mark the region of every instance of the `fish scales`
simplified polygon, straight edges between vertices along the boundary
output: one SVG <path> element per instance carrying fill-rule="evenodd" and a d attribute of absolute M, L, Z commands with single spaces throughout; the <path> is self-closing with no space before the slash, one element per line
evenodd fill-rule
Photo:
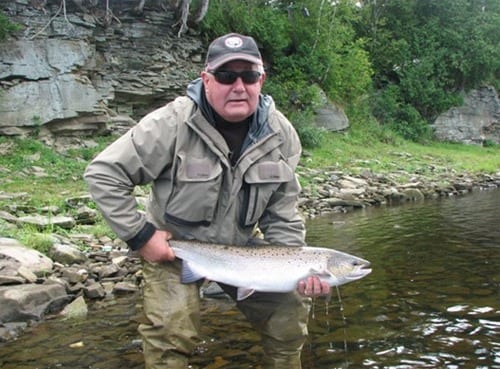
<path fill-rule="evenodd" d="M 328 248 L 287 246 L 277 245 L 253 246 L 238 246 L 222 245 L 192 241 L 169 240 L 169 242 L 177 257 L 183 260 L 182 277 L 182 282 L 190 283 L 203 278 L 232 285 L 238 288 L 238 299 L 242 299 L 251 295 L 254 291 L 269 292 L 289 292 L 296 289 L 298 281 L 314 274 L 332 286 L 337 286 L 363 277 L 371 272 L 368 261 L 349 254 Z"/>

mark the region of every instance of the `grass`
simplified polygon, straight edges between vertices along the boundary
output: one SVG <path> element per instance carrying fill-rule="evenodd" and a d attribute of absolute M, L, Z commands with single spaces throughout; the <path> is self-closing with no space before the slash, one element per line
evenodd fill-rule
<path fill-rule="evenodd" d="M 68 150 L 64 153 L 58 153 L 42 143 L 33 139 L 23 139 L 0 137 L 0 175 L 1 191 L 9 193 L 29 193 L 30 204 L 36 206 L 61 205 L 65 198 L 86 193 L 87 189 L 82 179 L 84 169 L 93 156 L 100 151 L 109 143 L 110 139 L 100 138 L 98 145 L 92 149 L 85 148 Z"/>
<path fill-rule="evenodd" d="M 306 149 L 301 163 L 305 168 L 335 170 L 355 174 L 368 170 L 377 173 L 397 173 L 403 181 L 414 172 L 431 177 L 437 173 L 454 175 L 461 174 L 498 173 L 500 169 L 500 145 L 490 145 L 486 147 L 434 142 L 422 145 L 402 140 L 389 131 L 371 127 L 354 127 L 345 133 L 323 133 L 322 144 L 312 149 Z M 0 194 L 11 194 L 3 200 L 0 195 L 0 211 L 4 210 L 20 216 L 29 212 L 29 208 L 37 210 L 50 206 L 56 206 L 64 212 L 72 212 L 64 200 L 73 197 L 87 194 L 87 188 L 82 178 L 83 172 L 89 161 L 107 145 L 112 141 L 112 137 L 98 138 L 96 147 L 72 149 L 64 153 L 58 153 L 35 139 L 23 139 L 0 137 Z M 24 244 L 45 252 L 51 247 L 51 232 L 66 236 L 67 230 L 50 229 L 50 232 L 41 232 L 28 226 L 18 227 L 0 219 L 0 236 L 16 238 Z M 68 232 L 77 233 L 81 232 L 100 237 L 116 237 L 100 217 L 98 223 L 92 226 L 78 226 Z M 302 185 L 307 186 L 311 179 L 301 174 Z"/>
<path fill-rule="evenodd" d="M 486 147 L 451 143 L 433 142 L 424 145 L 403 140 L 387 132 L 378 137 L 367 134 L 366 130 L 354 128 L 347 133 L 342 134 L 334 133 L 327 133 L 321 146 L 307 151 L 307 159 L 302 161 L 307 167 L 318 168 L 332 167 L 341 170 L 355 172 L 366 169 L 384 173 L 396 170 L 411 172 L 418 170 L 422 171 L 431 166 L 441 166 L 455 172 L 474 173 L 494 173 L 500 171 L 500 145 L 493 145 Z"/>
<path fill-rule="evenodd" d="M 353 127 L 346 133 L 325 133 L 321 146 L 311 149 L 306 149 L 302 164 L 308 168 L 328 168 L 357 174 L 364 169 L 379 173 L 395 172 L 420 173 L 424 174 L 437 167 L 443 170 L 458 173 L 495 173 L 500 171 L 500 145 L 490 145 L 486 147 L 448 143 L 433 142 L 423 145 L 402 140 L 390 132 L 371 127 Z M 83 171 L 90 160 L 114 139 L 110 137 L 99 138 L 96 147 L 73 149 L 63 153 L 58 153 L 42 143 L 33 139 L 17 139 L 0 137 L 0 192 L 13 193 L 26 193 L 28 201 L 23 202 L 35 207 L 55 205 L 63 206 L 66 198 L 88 193 L 82 178 Z M 6 205 L 4 201 L 0 200 L 0 205 Z"/>

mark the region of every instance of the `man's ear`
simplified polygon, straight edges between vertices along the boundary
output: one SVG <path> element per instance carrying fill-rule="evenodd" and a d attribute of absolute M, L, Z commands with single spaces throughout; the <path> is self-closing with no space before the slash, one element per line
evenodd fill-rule
<path fill-rule="evenodd" d="M 263 85 L 265 81 L 267 76 L 265 72 L 261 75 L 260 83 L 262 87 L 262 85 Z"/>
<path fill-rule="evenodd" d="M 205 90 L 209 89 L 208 88 L 208 86 L 211 80 L 210 81 L 209 73 L 206 71 L 204 70 L 200 72 L 200 76 L 202 80 Z"/>

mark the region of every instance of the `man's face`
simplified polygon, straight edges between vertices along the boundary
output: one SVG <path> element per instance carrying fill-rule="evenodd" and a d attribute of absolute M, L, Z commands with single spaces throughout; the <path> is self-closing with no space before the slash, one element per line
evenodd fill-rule
<path fill-rule="evenodd" d="M 207 100 L 212 107 L 222 118 L 229 122 L 239 122 L 244 120 L 256 111 L 262 86 L 265 79 L 264 72 L 254 83 L 245 83 L 241 77 L 236 78 L 233 83 L 227 84 L 219 82 L 213 74 L 207 71 L 202 71 L 201 75 L 204 85 Z M 241 72 L 248 71 L 259 71 L 259 66 L 245 61 L 235 60 L 227 63 L 217 69 L 217 71 Z"/>

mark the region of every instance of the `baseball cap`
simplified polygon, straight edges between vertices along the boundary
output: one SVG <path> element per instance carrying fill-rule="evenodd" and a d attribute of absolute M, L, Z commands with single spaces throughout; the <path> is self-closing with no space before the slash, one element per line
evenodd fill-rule
<path fill-rule="evenodd" d="M 263 65 L 263 61 L 255 40 L 251 37 L 242 35 L 235 33 L 230 33 L 214 40 L 209 46 L 206 58 L 206 70 L 215 70 L 227 62 L 235 60 L 244 60 L 259 65 Z"/>

